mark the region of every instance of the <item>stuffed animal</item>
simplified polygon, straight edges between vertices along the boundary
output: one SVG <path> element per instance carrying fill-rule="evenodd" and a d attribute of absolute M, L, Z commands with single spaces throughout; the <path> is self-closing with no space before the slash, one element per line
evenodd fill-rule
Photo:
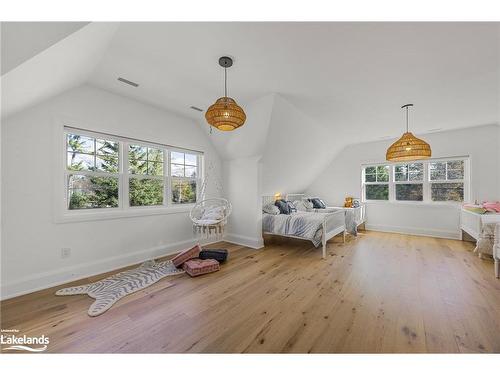
<path fill-rule="evenodd" d="M 344 207 L 347 208 L 352 208 L 353 206 L 353 198 L 351 197 L 347 197 L 345 198 Z"/>

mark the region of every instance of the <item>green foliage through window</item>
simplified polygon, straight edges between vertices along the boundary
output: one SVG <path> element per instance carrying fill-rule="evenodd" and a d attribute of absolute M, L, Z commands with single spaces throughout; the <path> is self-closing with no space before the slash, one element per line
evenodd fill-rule
<path fill-rule="evenodd" d="M 161 149 L 135 145 L 129 145 L 129 149 L 128 153 L 129 157 L 129 172 L 132 174 L 136 174 L 156 176 L 163 176 L 163 152 Z"/>
<path fill-rule="evenodd" d="M 121 190 L 127 192 L 127 184 L 122 188 L 121 183 L 128 184 L 128 206 L 132 207 L 145 206 L 164 206 L 166 191 L 170 192 L 170 204 L 196 203 L 199 165 L 200 158 L 198 154 L 173 151 L 160 147 L 152 147 L 134 143 L 129 144 L 125 141 L 122 145 L 117 141 L 110 139 L 102 135 L 91 136 L 71 133 L 66 133 L 66 176 L 67 208 L 70 210 L 119 207 Z M 121 166 L 122 161 L 126 164 L 125 170 Z M 124 155 L 119 155 L 122 148 Z"/>
<path fill-rule="evenodd" d="M 177 179 L 172 179 L 172 203 L 196 203 L 196 188 L 197 188 L 195 180 Z"/>
<path fill-rule="evenodd" d="M 118 178 L 112 177 L 99 177 L 80 175 L 70 175 L 68 179 L 68 207 L 70 210 L 77 209 L 102 208 L 118 207 Z"/>
<path fill-rule="evenodd" d="M 388 164 L 383 166 L 379 166 L 367 167 L 365 169 L 365 182 L 388 182 L 389 180 L 389 168 Z"/>
<path fill-rule="evenodd" d="M 156 179 L 138 178 L 129 178 L 129 200 L 130 206 L 142 206 L 163 205 L 163 180 Z"/>
<path fill-rule="evenodd" d="M 403 201 L 423 201 L 423 184 L 396 184 L 395 186 L 396 200 Z"/>
<path fill-rule="evenodd" d="M 464 199 L 464 183 L 431 183 L 431 197 L 432 201 L 453 201 L 462 202 Z"/>
<path fill-rule="evenodd" d="M 366 185 L 365 188 L 366 199 L 369 200 L 388 200 L 389 198 L 389 186 L 386 184 L 373 184 L 371 185 Z"/>
<path fill-rule="evenodd" d="M 468 164 L 467 159 L 457 159 L 453 160 L 435 160 L 413 161 L 401 164 L 365 166 L 362 173 L 364 198 L 366 200 L 413 201 L 418 202 L 463 202 L 467 199 L 468 173 L 466 169 Z"/>
<path fill-rule="evenodd" d="M 119 167 L 119 147 L 118 142 L 102 139 L 93 138 L 72 134 L 67 134 L 67 166 L 68 170 L 77 171 L 99 171 L 111 173 L 118 173 Z"/>

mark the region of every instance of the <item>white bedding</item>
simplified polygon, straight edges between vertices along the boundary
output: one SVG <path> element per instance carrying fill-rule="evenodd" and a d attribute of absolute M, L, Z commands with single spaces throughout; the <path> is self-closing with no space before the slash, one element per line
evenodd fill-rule
<path fill-rule="evenodd" d="M 281 214 L 275 215 L 263 213 L 263 217 L 262 224 L 264 232 L 283 235 L 290 235 L 309 240 L 317 247 L 321 244 L 321 240 L 323 232 L 323 222 L 328 213 L 320 213 L 299 211 L 288 215 Z M 344 223 L 339 223 L 337 224 L 341 225 Z"/>

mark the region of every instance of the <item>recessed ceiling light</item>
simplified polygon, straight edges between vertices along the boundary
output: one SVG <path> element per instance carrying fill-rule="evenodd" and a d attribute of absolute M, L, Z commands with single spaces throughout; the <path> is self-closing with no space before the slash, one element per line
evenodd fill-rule
<path fill-rule="evenodd" d="M 203 109 L 200 108 L 195 106 L 190 106 L 190 109 L 192 109 L 196 111 L 203 112 Z"/>
<path fill-rule="evenodd" d="M 439 131 L 444 129 L 442 128 L 436 128 L 432 129 L 429 129 L 426 131 L 430 132 L 434 132 Z"/>
<path fill-rule="evenodd" d="M 118 77 L 118 81 L 120 81 L 126 84 L 130 85 L 134 87 L 138 87 L 139 85 L 139 84 L 134 82 L 121 77 Z"/>
<path fill-rule="evenodd" d="M 379 139 L 386 139 L 393 138 L 393 136 L 387 135 L 385 136 L 379 137 Z"/>

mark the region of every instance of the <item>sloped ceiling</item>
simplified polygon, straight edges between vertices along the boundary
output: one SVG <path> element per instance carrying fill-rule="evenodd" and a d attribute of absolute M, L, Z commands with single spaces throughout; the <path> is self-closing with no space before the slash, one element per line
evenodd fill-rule
<path fill-rule="evenodd" d="M 83 27 L 89 24 L 89 22 L 1 22 L 1 75 L 5 74 L 19 65 Z"/>
<path fill-rule="evenodd" d="M 419 134 L 437 128 L 450 129 L 498 122 L 499 23 L 281 23 L 122 23 L 102 61 L 89 79 L 95 85 L 175 111 L 204 123 L 203 114 L 188 108 L 192 105 L 205 109 L 223 93 L 223 71 L 217 63 L 218 57 L 226 54 L 234 57 L 235 63 L 228 71 L 228 93 L 243 105 L 270 93 L 278 93 L 303 112 L 324 126 L 330 135 L 346 132 L 353 141 L 369 141 L 384 136 L 397 136 L 402 129 L 403 118 L 400 106 L 408 102 L 414 102 L 413 130 Z M 119 75 L 141 84 L 137 89 L 115 80 Z"/>
<path fill-rule="evenodd" d="M 267 142 L 269 129 L 271 124 L 276 94 L 269 94 L 246 104 L 245 107 L 247 118 L 245 125 L 236 132 L 223 132 L 215 130 L 210 131 L 209 127 L 204 124 L 201 124 L 216 147 L 221 157 L 226 160 L 256 156 L 263 156 Z"/>
<path fill-rule="evenodd" d="M 209 136 L 224 159 L 261 154 L 266 164 L 287 163 L 307 170 L 300 183 L 293 177 L 282 175 L 283 189 L 296 190 L 307 185 L 323 163 L 328 163 L 344 145 L 399 136 L 403 128 L 403 113 L 399 106 L 409 102 L 415 103 L 411 127 L 416 134 L 495 123 L 499 123 L 500 41 L 500 23 L 187 23 L 132 23 L 110 24 L 91 23 L 2 76 L 3 113 L 12 113 L 35 101 L 61 92 L 69 87 L 83 82 L 172 111 L 195 120 L 208 132 L 203 113 L 188 109 L 192 105 L 205 109 L 222 95 L 223 71 L 216 62 L 221 55 L 233 56 L 235 62 L 228 72 L 229 95 L 235 98 L 247 111 L 248 123 L 234 132 Z M 281 161 L 274 151 L 286 147 L 298 149 L 306 144 L 306 153 L 286 151 Z M 140 84 L 137 88 L 116 81 L 120 76 Z M 268 167 L 269 188 L 273 190 L 278 183 Z"/>
<path fill-rule="evenodd" d="M 2 119 L 29 106 L 86 82 L 91 73 L 99 62 L 118 26 L 116 23 L 92 23 L 82 27 L 56 43 L 9 71 L 1 77 L 2 109 Z"/>

